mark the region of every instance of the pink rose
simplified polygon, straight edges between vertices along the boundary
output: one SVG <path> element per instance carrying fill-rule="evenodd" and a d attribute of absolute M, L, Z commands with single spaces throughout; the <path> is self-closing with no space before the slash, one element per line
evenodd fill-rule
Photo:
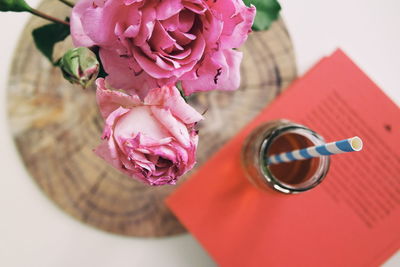
<path fill-rule="evenodd" d="M 199 137 L 193 126 L 203 118 L 200 114 L 184 101 L 176 87 L 172 86 L 166 86 L 150 90 L 142 102 L 137 95 L 132 96 L 119 91 L 107 89 L 104 78 L 96 80 L 97 88 L 97 100 L 102 115 L 106 122 L 103 134 L 104 142 L 94 151 L 101 157 L 118 169 L 130 176 L 151 185 L 175 184 L 178 177 L 182 175 L 192 168 L 195 163 L 195 154 Z"/>
<path fill-rule="evenodd" d="M 220 90 L 234 90 L 238 88 L 240 83 L 239 67 L 243 54 L 233 49 L 238 47 L 246 40 L 255 16 L 255 7 L 246 7 L 241 0 L 80 0 L 74 7 L 71 17 L 71 32 L 75 46 L 99 46 L 101 59 L 108 75 L 107 82 L 115 88 L 126 89 L 134 89 L 141 97 L 145 96 L 148 90 L 156 86 L 174 83 L 180 79 L 186 94 L 190 94 L 197 91 Z"/>

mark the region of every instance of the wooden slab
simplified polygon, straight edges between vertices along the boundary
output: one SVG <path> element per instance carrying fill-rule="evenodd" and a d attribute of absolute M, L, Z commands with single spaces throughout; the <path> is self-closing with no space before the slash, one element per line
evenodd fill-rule
<path fill-rule="evenodd" d="M 96 106 L 94 90 L 90 89 L 84 91 L 77 86 L 73 86 L 63 79 L 58 69 L 52 67 L 34 46 L 31 36 L 31 30 L 44 23 L 42 19 L 34 18 L 29 21 L 22 35 L 13 60 L 8 89 L 8 111 L 12 133 L 21 156 L 32 177 L 43 192 L 64 211 L 81 221 L 105 231 L 129 236 L 146 237 L 158 237 L 176 235 L 186 231 L 164 204 L 163 200 L 179 186 L 150 187 L 135 181 L 119 173 L 93 154 L 92 149 L 99 144 L 103 123 Z M 242 85 L 240 89 L 234 92 L 219 92 L 201 93 L 189 100 L 200 112 L 207 110 L 205 115 L 206 119 L 200 126 L 200 138 L 197 167 L 203 163 L 219 148 L 285 88 L 296 77 L 296 68 L 292 44 L 283 21 L 279 19 L 268 32 L 252 33 L 243 50 L 245 54 L 241 69 Z M 70 10 L 57 1 L 45 1 L 39 9 L 56 15 L 61 18 L 66 16 Z M 58 46 L 57 51 L 64 51 L 71 46 L 70 40 Z"/>

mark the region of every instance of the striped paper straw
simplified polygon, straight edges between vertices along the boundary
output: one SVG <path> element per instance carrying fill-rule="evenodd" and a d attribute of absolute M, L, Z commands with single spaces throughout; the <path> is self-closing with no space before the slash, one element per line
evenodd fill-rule
<path fill-rule="evenodd" d="M 347 152 L 360 151 L 363 146 L 363 141 L 358 137 L 356 136 L 351 138 L 339 141 L 333 142 L 318 146 L 314 146 L 303 149 L 296 150 L 273 155 L 268 158 L 268 164 L 275 164 L 297 160 L 302 160 L 316 157 L 325 156 L 343 153 Z"/>

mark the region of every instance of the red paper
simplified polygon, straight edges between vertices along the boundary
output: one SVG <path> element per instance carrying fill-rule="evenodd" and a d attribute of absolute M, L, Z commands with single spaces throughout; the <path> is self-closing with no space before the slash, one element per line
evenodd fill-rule
<path fill-rule="evenodd" d="M 297 266 L 352 266 L 377 266 L 400 248 L 400 109 L 340 50 L 318 64 L 302 78 L 293 83 L 285 92 L 217 153 L 167 200 L 167 204 L 186 227 L 200 242 L 220 266 Z M 332 156 L 330 170 L 324 182 L 313 190 L 297 195 L 287 195 L 260 191 L 247 182 L 240 165 L 240 152 L 244 138 L 259 124 L 276 118 L 285 118 L 306 125 L 324 136 L 327 141 L 335 141 L 357 135 L 364 140 L 364 151 Z"/>

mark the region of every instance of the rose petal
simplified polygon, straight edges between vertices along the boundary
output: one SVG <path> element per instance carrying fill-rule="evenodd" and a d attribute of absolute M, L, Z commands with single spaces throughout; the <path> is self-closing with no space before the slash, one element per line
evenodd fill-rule
<path fill-rule="evenodd" d="M 153 178 L 149 179 L 150 184 L 154 186 L 158 186 L 168 184 L 175 185 L 176 183 L 176 177 L 167 176 L 163 176 L 161 177 Z"/>
<path fill-rule="evenodd" d="M 152 147 L 148 147 L 149 151 L 153 154 L 169 160 L 174 163 L 178 162 L 177 161 L 177 156 L 172 146 L 162 145 L 162 146 L 155 147 L 157 146 Z"/>
<path fill-rule="evenodd" d="M 190 58 L 189 57 L 186 61 L 182 61 L 182 64 L 187 63 L 188 59 L 197 61 L 199 60 L 203 57 L 205 49 L 206 49 L 206 42 L 202 35 L 197 35 L 197 39 L 193 42 L 192 48 L 192 52 Z"/>
<path fill-rule="evenodd" d="M 108 141 L 104 141 L 95 149 L 94 150 L 95 154 L 97 155 L 109 163 L 114 167 L 118 169 L 122 170 L 120 162 L 118 156 L 114 156 L 114 157 L 112 156 L 117 154 L 116 153 L 112 153 L 109 148 L 108 143 Z"/>
<path fill-rule="evenodd" d="M 195 18 L 195 14 L 193 12 L 189 12 L 191 11 L 185 9 L 179 13 L 179 23 L 177 24 L 181 32 L 187 32 L 193 27 Z"/>
<path fill-rule="evenodd" d="M 146 41 L 150 39 L 152 35 L 155 23 L 156 14 L 156 10 L 154 6 L 148 1 L 147 0 L 147 5 L 141 9 L 142 13 L 142 15 L 141 26 L 138 34 L 134 40 L 134 44 L 138 46 L 139 46 L 143 45 Z"/>
<path fill-rule="evenodd" d="M 159 123 L 163 125 L 165 129 L 168 129 L 169 133 L 174 137 L 180 142 L 182 146 L 187 147 L 191 146 L 190 145 L 190 137 L 187 129 L 185 125 L 181 122 L 175 119 L 169 110 L 167 109 L 154 106 L 151 106 L 151 111 L 153 115 L 158 121 Z"/>
<path fill-rule="evenodd" d="M 178 31 L 172 31 L 174 32 L 170 32 L 170 36 L 176 40 L 181 46 L 184 46 L 188 44 L 194 40 L 196 39 L 196 35 L 188 33 L 186 33 Z"/>
<path fill-rule="evenodd" d="M 152 47 L 153 51 L 157 51 L 168 48 L 168 47 L 173 46 L 176 42 L 176 40 L 171 37 L 163 27 L 159 21 L 156 21 L 153 34 L 149 41 L 150 46 Z"/>
<path fill-rule="evenodd" d="M 156 120 L 153 116 L 153 113 L 151 107 L 145 106 L 139 106 L 130 109 L 125 116 L 119 118 L 118 122 L 115 125 L 115 135 L 119 137 L 117 141 L 120 142 L 121 138 L 127 139 L 132 138 L 139 133 L 154 139 L 162 139 L 166 138 L 170 136 L 167 131 L 159 122 L 158 117 Z"/>
<path fill-rule="evenodd" d="M 104 7 L 105 8 L 100 8 L 92 7 L 85 10 L 81 17 L 81 21 L 83 26 L 84 31 L 96 45 L 109 45 L 115 42 L 114 28 L 117 21 L 117 12 L 121 12 L 121 9 L 117 7 L 123 4 L 118 1 L 106 1 Z"/>
<path fill-rule="evenodd" d="M 185 58 L 191 54 L 191 50 L 190 48 L 180 53 L 174 54 L 173 55 L 165 53 L 165 52 L 160 53 L 160 56 L 164 58 L 164 59 L 168 59 L 172 60 L 173 59 L 177 60 L 181 60 Z"/>
<path fill-rule="evenodd" d="M 81 18 L 85 11 L 87 9 L 92 5 L 92 1 L 90 0 L 80 0 L 74 7 L 71 14 L 70 21 L 71 36 L 73 41 L 73 44 L 78 47 L 82 46 L 83 47 L 90 47 L 94 45 L 95 45 L 94 41 L 84 32 L 81 20 Z"/>
<path fill-rule="evenodd" d="M 189 1 L 184 1 L 183 3 L 184 7 L 193 12 L 199 14 L 203 14 L 207 11 L 207 7 L 205 3 L 203 1 L 199 0 L 193 0 Z"/>
<path fill-rule="evenodd" d="M 178 28 L 179 22 L 179 14 L 176 14 L 167 19 L 160 21 L 160 22 L 165 30 L 169 32 L 174 31 Z"/>
<path fill-rule="evenodd" d="M 243 54 L 243 53 L 236 50 L 235 50 L 228 49 L 223 51 L 224 57 L 225 55 L 226 65 L 227 67 L 225 71 L 226 76 L 222 74 L 218 81 L 217 91 L 218 90 L 232 91 L 238 89 L 240 85 L 240 64 L 242 60 Z"/>
<path fill-rule="evenodd" d="M 128 95 L 122 92 L 107 89 L 105 80 L 101 78 L 96 80 L 97 89 L 96 92 L 96 97 L 102 116 L 106 119 L 112 112 L 120 107 L 131 108 L 138 105 L 141 105 L 141 99 L 136 95 Z"/>
<path fill-rule="evenodd" d="M 114 88 L 126 90 L 128 93 L 140 95 L 138 96 L 142 98 L 148 93 L 149 89 L 157 87 L 157 81 L 146 73 L 142 71 L 138 65 L 139 72 L 135 72 L 135 63 L 133 58 L 126 57 L 122 57 L 117 54 L 115 50 L 100 49 L 100 57 L 103 64 L 106 72 L 109 74 L 106 78 L 107 83 Z"/>
<path fill-rule="evenodd" d="M 151 90 L 146 97 L 144 101 L 147 105 L 160 105 L 167 109 L 169 109 L 174 116 L 178 118 L 183 122 L 187 124 L 192 124 L 197 122 L 203 119 L 203 116 L 196 111 L 193 107 L 186 103 L 180 94 L 177 88 L 173 86 L 169 87 L 165 85 L 164 87 Z"/>
<path fill-rule="evenodd" d="M 212 49 L 214 50 L 218 50 L 220 45 L 221 45 L 219 41 L 221 35 L 223 30 L 224 25 L 224 21 L 220 17 L 214 16 L 217 14 L 211 13 L 207 13 L 205 14 L 205 18 L 203 21 L 203 30 L 202 28 L 203 33 L 202 34 L 207 43 L 208 47 L 208 50 Z"/>
<path fill-rule="evenodd" d="M 157 11 L 157 19 L 160 20 L 164 20 L 171 17 L 180 12 L 183 7 L 181 0 L 169 0 L 167 1 L 160 1 L 160 2 L 157 6 L 156 13 Z"/>
<path fill-rule="evenodd" d="M 113 138 L 112 137 L 114 132 L 113 130 L 113 126 L 116 119 L 117 118 L 122 115 L 126 113 L 128 110 L 121 108 L 119 108 L 112 113 L 111 113 L 109 117 L 107 118 L 105 127 L 104 132 L 107 136 L 106 138 L 107 150 L 104 145 L 104 144 L 99 147 L 95 151 L 96 153 L 104 159 L 115 167 L 122 170 L 122 166 L 119 159 L 120 157 L 118 150 L 118 148 Z"/>
<path fill-rule="evenodd" d="M 235 90 L 240 86 L 240 65 L 242 57 L 242 53 L 237 51 L 228 49 L 229 50 L 219 51 L 207 57 L 200 68 L 197 72 L 198 76 L 196 80 L 182 80 L 182 86 L 187 96 L 195 92 L 214 90 L 226 90 L 230 91 Z"/>
<path fill-rule="evenodd" d="M 223 25 L 223 30 L 221 36 L 221 49 L 238 48 L 245 42 L 253 24 L 256 12 L 256 8 L 252 5 L 248 7 L 241 1 L 233 0 L 235 1 L 216 1 L 211 4 L 212 9 L 222 15 Z"/>

